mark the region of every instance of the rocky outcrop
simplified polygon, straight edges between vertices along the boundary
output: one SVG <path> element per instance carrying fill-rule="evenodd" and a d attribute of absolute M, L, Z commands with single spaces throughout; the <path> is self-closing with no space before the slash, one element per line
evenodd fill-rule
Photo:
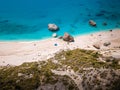
<path fill-rule="evenodd" d="M 68 33 L 64 33 L 63 40 L 66 41 L 70 42 L 74 42 L 74 38 L 69 34 Z"/>
<path fill-rule="evenodd" d="M 92 26 L 96 26 L 96 22 L 92 20 L 89 20 L 89 24 Z"/>
<path fill-rule="evenodd" d="M 55 24 L 48 24 L 48 29 L 52 31 L 56 31 L 59 30 L 59 27 Z"/>

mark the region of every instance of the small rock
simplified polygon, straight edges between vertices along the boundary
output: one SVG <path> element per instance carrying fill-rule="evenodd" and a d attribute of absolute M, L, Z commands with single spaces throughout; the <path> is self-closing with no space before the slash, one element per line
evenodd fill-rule
<path fill-rule="evenodd" d="M 56 31 L 59 30 L 59 27 L 55 24 L 48 24 L 48 29 L 52 31 Z"/>
<path fill-rule="evenodd" d="M 93 47 L 97 48 L 95 49 L 100 49 L 100 45 L 99 44 L 94 44 Z"/>
<path fill-rule="evenodd" d="M 63 36 L 59 36 L 61 37 L 58 37 L 58 39 L 63 39 Z"/>
<path fill-rule="evenodd" d="M 111 43 L 110 42 L 106 42 L 102 45 L 107 46 L 111 45 Z"/>
<path fill-rule="evenodd" d="M 92 20 L 89 20 L 89 24 L 92 26 L 96 26 L 96 22 Z"/>
<path fill-rule="evenodd" d="M 105 22 L 103 22 L 103 25 L 106 26 L 108 24 Z"/>
<path fill-rule="evenodd" d="M 111 62 L 111 63 L 116 60 L 114 57 L 110 56 L 104 56 L 103 60 L 107 62 Z"/>
<path fill-rule="evenodd" d="M 5 63 L 5 61 L 2 62 Z"/>
<path fill-rule="evenodd" d="M 36 46 L 36 44 L 33 45 Z"/>
<path fill-rule="evenodd" d="M 57 33 L 53 33 L 52 37 L 56 38 L 57 37 Z"/>
<path fill-rule="evenodd" d="M 16 83 L 19 83 L 20 81 L 21 80 L 17 80 Z"/>
<path fill-rule="evenodd" d="M 101 36 L 101 34 L 98 35 Z"/>
<path fill-rule="evenodd" d="M 20 73 L 18 73 L 18 77 L 24 76 L 24 74 Z"/>
<path fill-rule="evenodd" d="M 29 78 L 32 78 L 33 76 L 33 74 L 31 74 L 30 73 Z"/>
<path fill-rule="evenodd" d="M 108 30 L 111 32 L 112 32 L 112 30 Z"/>
<path fill-rule="evenodd" d="M 120 65 L 120 61 L 118 61 L 118 65 Z"/>

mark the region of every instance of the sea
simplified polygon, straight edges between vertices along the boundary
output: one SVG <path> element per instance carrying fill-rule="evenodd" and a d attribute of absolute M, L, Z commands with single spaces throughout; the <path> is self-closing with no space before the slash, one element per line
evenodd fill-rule
<path fill-rule="evenodd" d="M 8 41 L 19 40 L 23 41 L 32 40 L 41 40 L 49 38 L 52 38 L 52 34 L 56 32 L 58 36 L 63 36 L 65 32 L 67 32 L 74 36 L 75 36 L 92 33 L 106 30 L 110 30 L 116 28 L 120 28 L 120 0 L 0 0 L 0 41 Z M 48 29 L 48 25 L 49 23 L 53 23 L 59 26 L 60 30 L 53 32 L 49 30 Z M 97 24 L 97 26 L 95 27 L 89 25 L 89 20 L 94 20 Z M 103 24 L 106 23 L 106 25 Z"/>

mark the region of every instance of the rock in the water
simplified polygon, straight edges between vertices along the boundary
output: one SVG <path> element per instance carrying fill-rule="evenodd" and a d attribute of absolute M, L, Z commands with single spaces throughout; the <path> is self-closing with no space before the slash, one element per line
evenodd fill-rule
<path fill-rule="evenodd" d="M 111 32 L 112 32 L 112 30 L 108 30 Z"/>
<path fill-rule="evenodd" d="M 48 24 L 48 29 L 52 31 L 56 31 L 59 30 L 59 27 L 55 24 Z"/>
<path fill-rule="evenodd" d="M 99 44 L 94 44 L 93 47 L 97 48 L 95 49 L 100 49 L 100 45 Z"/>
<path fill-rule="evenodd" d="M 102 45 L 107 46 L 111 45 L 111 43 L 110 42 L 106 42 Z"/>
<path fill-rule="evenodd" d="M 68 33 L 64 33 L 63 40 L 66 41 L 70 42 L 74 42 L 74 38 L 69 34 Z"/>
<path fill-rule="evenodd" d="M 103 26 L 106 26 L 108 24 L 105 22 L 103 22 Z"/>
<path fill-rule="evenodd" d="M 92 20 L 89 20 L 89 24 L 92 26 L 96 26 L 96 22 Z"/>
<path fill-rule="evenodd" d="M 57 37 L 57 33 L 53 33 L 52 37 L 56 38 Z"/>

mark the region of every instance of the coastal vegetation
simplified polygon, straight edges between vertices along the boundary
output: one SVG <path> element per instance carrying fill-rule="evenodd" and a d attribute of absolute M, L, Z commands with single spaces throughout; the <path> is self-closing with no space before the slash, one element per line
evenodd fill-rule
<path fill-rule="evenodd" d="M 103 56 L 99 53 L 99 52 L 91 50 L 75 49 L 74 50 L 70 50 L 64 51 L 64 50 L 58 53 L 52 58 L 49 59 L 45 61 L 41 61 L 28 63 L 23 63 L 22 65 L 18 66 L 6 66 L 0 67 L 0 89 L 3 90 L 58 90 L 59 87 L 59 90 L 80 90 L 81 88 L 84 90 L 104 90 L 102 89 L 109 90 L 118 90 L 120 85 L 120 66 L 117 61 L 113 61 L 112 63 L 104 62 L 100 61 L 99 58 Z M 79 81 L 82 86 L 83 87 L 79 87 L 78 82 L 79 84 Z"/>

